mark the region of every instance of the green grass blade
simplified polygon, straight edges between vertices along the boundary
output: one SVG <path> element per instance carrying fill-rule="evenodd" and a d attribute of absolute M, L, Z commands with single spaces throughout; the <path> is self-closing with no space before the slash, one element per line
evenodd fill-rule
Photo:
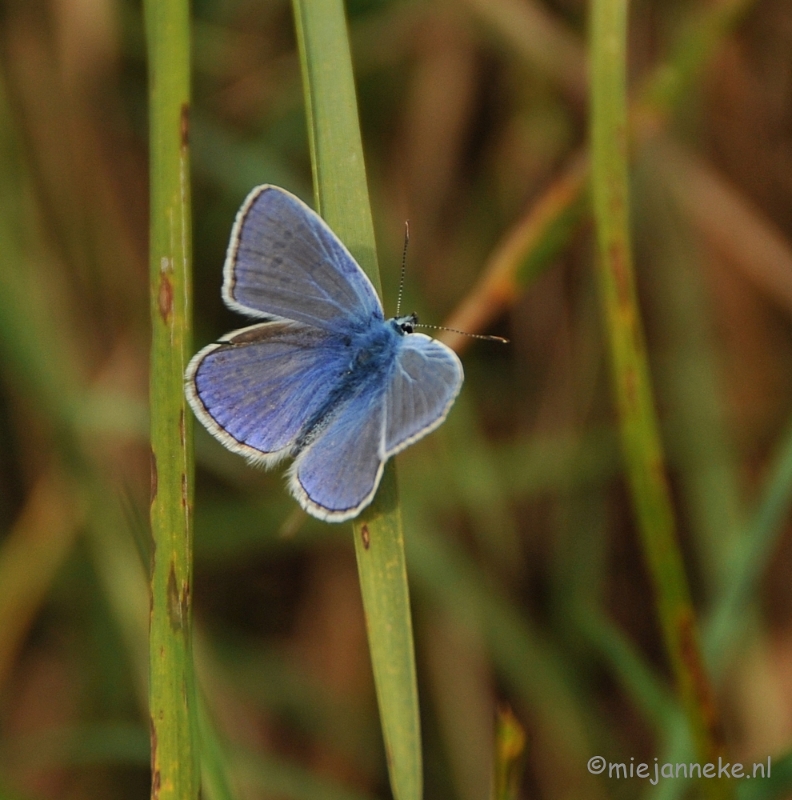
<path fill-rule="evenodd" d="M 763 571 L 767 568 L 774 549 L 777 545 L 792 502 L 792 426 L 790 424 L 780 445 L 769 473 L 759 505 L 730 559 L 724 593 L 719 598 L 706 632 L 705 643 L 707 654 L 717 675 L 723 674 L 734 648 L 745 631 L 747 619 L 745 612 L 747 606 L 755 595 Z"/>
<path fill-rule="evenodd" d="M 637 235 L 646 284 L 646 304 L 653 323 L 658 402 L 665 409 L 664 429 L 668 431 L 668 457 L 679 483 L 680 515 L 687 519 L 706 602 L 727 590 L 730 580 L 725 571 L 726 556 L 738 541 L 743 517 L 736 451 L 727 424 L 722 396 L 711 304 L 699 262 L 699 254 L 686 217 L 669 192 L 669 186 L 683 170 L 674 148 L 659 137 L 646 144 L 636 161 Z"/>
<path fill-rule="evenodd" d="M 675 710 L 675 706 L 664 685 L 629 639 L 625 637 L 614 623 L 598 609 L 580 607 L 575 620 L 578 625 L 580 636 L 590 643 L 608 664 L 637 707 L 643 714 L 646 720 L 652 723 L 663 722 L 667 724 Z"/>
<path fill-rule="evenodd" d="M 642 88 L 641 105 L 653 114 L 668 115 L 700 77 L 704 66 L 708 63 L 719 46 L 755 3 L 755 0 L 720 0 L 716 3 L 695 5 L 690 19 L 682 26 L 665 68 L 659 68 L 652 72 Z"/>
<path fill-rule="evenodd" d="M 591 43 L 592 61 L 592 194 L 599 250 L 598 269 L 600 292 L 612 364 L 612 374 L 625 464 L 643 550 L 655 593 L 655 603 L 667 651 L 699 757 L 710 761 L 720 752 L 715 729 L 715 707 L 699 647 L 695 618 L 676 534 L 674 516 L 665 473 L 634 280 L 629 225 L 627 101 L 626 72 L 627 0 L 595 0 L 592 7 Z"/>
<path fill-rule="evenodd" d="M 293 0 L 303 75 L 317 209 L 345 244 L 380 292 L 380 285 L 352 69 L 342 0 Z M 422 793 L 422 770 L 419 714 L 411 620 L 401 519 L 398 502 L 395 467 L 392 462 L 387 465 L 376 499 L 353 524 L 355 545 L 375 681 L 392 790 L 396 800 L 418 800 Z"/>
<path fill-rule="evenodd" d="M 199 693 L 198 698 L 198 710 L 201 742 L 202 800 L 233 800 L 234 794 L 229 780 L 230 766 L 226 750 L 217 730 L 212 721 L 205 700 Z"/>
<path fill-rule="evenodd" d="M 151 521 L 153 542 L 151 583 L 152 601 L 150 636 L 150 701 L 152 748 L 152 798 L 196 799 L 201 791 L 191 641 L 193 464 L 192 452 L 192 421 L 183 390 L 183 376 L 191 351 L 191 238 L 188 136 L 190 67 L 189 8 L 187 0 L 147 0 L 145 6 L 149 60 L 151 213 L 150 250 L 150 306 L 152 329 L 152 348 L 150 394 L 151 412 L 152 481 Z"/>

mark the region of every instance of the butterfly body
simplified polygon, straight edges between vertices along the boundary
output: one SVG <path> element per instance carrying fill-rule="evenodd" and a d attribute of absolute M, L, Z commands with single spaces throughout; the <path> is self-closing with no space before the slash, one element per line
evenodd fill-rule
<path fill-rule="evenodd" d="M 373 499 L 387 459 L 438 426 L 444 419 L 463 382 L 462 366 L 455 354 L 442 344 L 414 330 L 416 315 L 386 319 L 373 286 L 340 241 L 315 213 L 293 196 L 277 187 L 265 186 L 252 191 L 236 218 L 224 271 L 223 297 L 231 309 L 265 320 L 230 334 L 199 352 L 191 361 L 186 374 L 186 395 L 198 418 L 218 440 L 255 463 L 271 466 L 287 456 L 295 459 L 289 471 L 289 486 L 296 499 L 310 514 L 334 522 L 354 517 Z"/>
<path fill-rule="evenodd" d="M 341 413 L 348 402 L 356 396 L 363 394 L 380 403 L 397 361 L 401 337 L 406 335 L 393 319 L 385 322 L 375 320 L 368 330 L 342 337 L 345 350 L 344 357 L 339 358 L 339 368 L 336 373 L 333 389 L 324 402 L 306 422 L 290 451 L 289 456 L 296 457 L 334 417 Z"/>

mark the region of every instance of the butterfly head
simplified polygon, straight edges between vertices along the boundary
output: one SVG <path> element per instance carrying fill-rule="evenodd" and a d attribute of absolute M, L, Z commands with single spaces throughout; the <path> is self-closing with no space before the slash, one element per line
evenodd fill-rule
<path fill-rule="evenodd" d="M 418 316 L 414 313 L 409 314 L 411 315 L 401 316 L 393 318 L 393 322 L 399 331 L 403 334 L 412 334 L 418 322 Z"/>

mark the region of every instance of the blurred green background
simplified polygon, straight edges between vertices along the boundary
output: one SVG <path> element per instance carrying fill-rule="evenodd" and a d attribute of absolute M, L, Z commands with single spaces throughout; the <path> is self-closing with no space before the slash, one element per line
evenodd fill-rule
<path fill-rule="evenodd" d="M 443 427 L 398 457 L 415 628 L 428 798 L 474 800 L 489 796 L 496 707 L 509 704 L 526 730 L 523 798 L 680 797 L 685 786 L 591 777 L 585 763 L 597 753 L 612 761 L 660 761 L 679 744 L 675 702 L 621 464 L 593 264 L 595 247 L 585 193 L 575 181 L 587 136 L 586 3 L 581 0 L 352 0 L 347 5 L 387 314 L 394 313 L 405 218 L 412 225 L 404 305 L 427 322 L 461 324 L 510 338 L 510 345 L 465 341 L 466 387 Z M 133 798 L 149 793 L 146 652 L 149 478 L 146 56 L 140 3 L 124 0 L 0 0 L 0 798 Z M 679 531 L 730 758 L 747 763 L 774 758 L 774 780 L 739 786 L 743 797 L 791 797 L 792 692 L 792 545 L 787 518 L 792 486 L 792 6 L 784 0 L 636 0 L 631 6 L 630 81 L 635 90 L 632 190 L 636 271 Z M 197 428 L 195 579 L 196 657 L 206 703 L 223 740 L 239 798 L 376 798 L 389 796 L 350 528 L 321 524 L 296 509 L 279 472 L 254 471 Z M 194 19 L 193 161 L 196 349 L 245 322 L 224 308 L 219 293 L 224 254 L 235 211 L 253 185 L 274 182 L 311 201 L 308 147 L 290 4 L 280 0 L 195 0 Z"/>

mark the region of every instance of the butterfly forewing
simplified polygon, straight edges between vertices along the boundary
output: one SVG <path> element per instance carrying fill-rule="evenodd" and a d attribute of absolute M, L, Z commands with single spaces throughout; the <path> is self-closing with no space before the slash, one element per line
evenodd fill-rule
<path fill-rule="evenodd" d="M 210 345 L 193 358 L 188 368 L 188 397 L 201 422 L 226 445 L 251 459 L 265 462 L 285 456 L 305 426 L 327 401 L 335 384 L 348 365 L 343 341 L 334 334 L 296 322 L 276 321 L 257 325 L 229 334 L 221 343 Z"/>
<path fill-rule="evenodd" d="M 254 316 L 276 316 L 339 332 L 365 327 L 373 319 L 383 320 L 382 306 L 371 283 L 344 246 L 317 214 L 296 197 L 278 187 L 261 186 L 251 192 L 237 216 L 225 264 L 223 294 L 228 305 L 235 310 Z"/>

